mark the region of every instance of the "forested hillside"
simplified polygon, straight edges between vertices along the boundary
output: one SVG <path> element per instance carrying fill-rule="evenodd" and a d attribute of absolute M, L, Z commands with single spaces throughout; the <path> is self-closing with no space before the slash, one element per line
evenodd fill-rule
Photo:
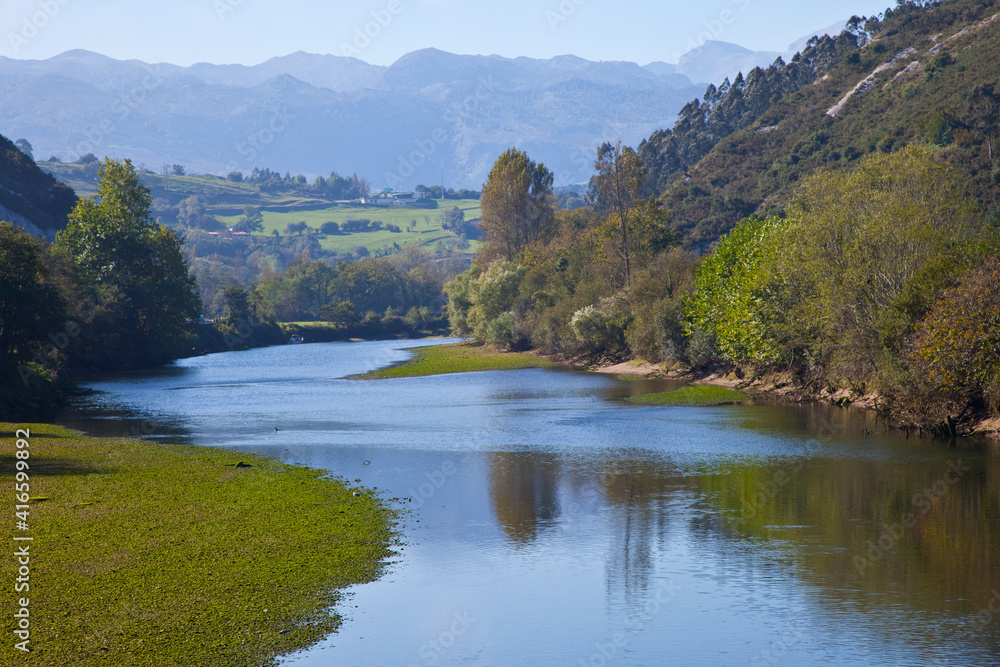
<path fill-rule="evenodd" d="M 995 2 L 904 2 L 876 17 L 854 17 L 842 35 L 812 39 L 803 53 L 728 81 L 685 106 L 674 128 L 657 132 L 637 148 L 606 143 L 596 153 L 588 209 L 553 212 L 549 170 L 519 151 L 505 153 L 497 162 L 484 189 L 482 226 L 489 233 L 472 269 L 446 286 L 453 331 L 507 347 L 531 347 L 589 362 L 638 358 L 676 368 L 734 371 L 741 377 L 777 374 L 808 392 L 849 401 L 867 394 L 892 422 L 952 435 L 969 430 L 1000 406 L 1000 352 L 996 298 L 985 298 L 996 275 L 1000 174 L 996 157 L 1000 80 L 1000 9 Z M 983 306 L 975 313 L 962 306 L 979 298 Z"/>
<path fill-rule="evenodd" d="M 996 151 L 1000 97 L 997 79 L 1000 32 L 995 16 L 1000 10 L 994 2 L 904 3 L 878 18 L 858 19 L 838 39 L 822 38 L 785 66 L 753 71 L 730 86 L 708 90 L 704 99 L 685 106 L 673 131 L 658 132 L 638 148 L 648 174 L 647 193 L 657 195 L 690 246 L 706 247 L 746 215 L 782 213 L 798 182 L 815 171 L 849 169 L 868 153 L 887 153 L 917 141 L 943 148 L 942 158 L 962 169 L 968 177 L 968 193 L 993 212 L 1000 211 L 1000 165 Z"/>
<path fill-rule="evenodd" d="M 10 140 L 0 134 L 0 207 L 36 226 L 40 230 L 58 230 L 66 226 L 67 217 L 78 199 L 72 189 L 39 169 L 30 154 L 30 145 L 22 140 L 23 151 Z M 0 218 L 13 217 L 9 215 Z"/>

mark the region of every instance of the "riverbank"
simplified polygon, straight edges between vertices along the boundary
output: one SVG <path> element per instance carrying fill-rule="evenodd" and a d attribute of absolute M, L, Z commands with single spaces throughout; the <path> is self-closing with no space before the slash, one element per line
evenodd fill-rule
<path fill-rule="evenodd" d="M 12 536 L 30 537 L 30 588 L 15 595 L 13 584 L 2 598 L 3 613 L 9 620 L 16 611 L 15 596 L 29 599 L 31 654 L 15 650 L 13 638 L 0 646 L 0 662 L 10 665 L 57 666 L 85 662 L 92 665 L 179 665 L 249 666 L 274 664 L 276 657 L 309 646 L 337 628 L 341 619 L 332 609 L 345 586 L 371 581 L 381 575 L 395 539 L 394 514 L 373 493 L 324 476 L 321 471 L 286 465 L 269 458 L 212 448 L 155 444 L 138 440 L 89 438 L 57 426 L 0 424 L 0 460 L 4 461 L 0 490 L 14 512 L 18 428 L 28 431 L 26 482 L 30 487 L 26 527 Z M 0 561 L 3 579 L 12 583 L 18 576 L 18 561 L 9 557 Z M 14 533 L 15 518 L 12 514 L 7 531 Z"/>
<path fill-rule="evenodd" d="M 736 370 L 727 373 L 715 372 L 699 372 L 685 368 L 669 368 L 664 365 L 651 364 L 640 359 L 612 364 L 603 364 L 585 369 L 593 372 L 620 377 L 645 378 L 663 378 L 751 393 L 759 397 L 782 403 L 820 402 L 845 407 L 853 407 L 869 410 L 878 410 L 881 398 L 878 393 L 869 391 L 861 393 L 845 389 L 825 388 L 818 392 L 810 390 L 798 384 L 792 374 L 776 372 L 748 375 Z M 973 423 L 966 435 L 985 436 L 994 439 L 1000 439 L 1000 418 L 990 418 Z"/>
<path fill-rule="evenodd" d="M 361 375 L 358 379 L 391 379 L 483 371 L 514 370 L 533 368 L 553 368 L 559 366 L 556 362 L 532 353 L 500 351 L 482 344 L 463 342 L 415 349 L 413 358 L 399 365 Z"/>

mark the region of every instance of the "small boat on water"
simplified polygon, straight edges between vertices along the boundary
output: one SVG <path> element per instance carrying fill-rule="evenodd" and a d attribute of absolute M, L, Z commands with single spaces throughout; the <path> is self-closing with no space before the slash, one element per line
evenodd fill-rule
<path fill-rule="evenodd" d="M 287 343 L 292 344 L 301 344 L 305 342 L 301 335 L 297 334 L 293 334 Z"/>

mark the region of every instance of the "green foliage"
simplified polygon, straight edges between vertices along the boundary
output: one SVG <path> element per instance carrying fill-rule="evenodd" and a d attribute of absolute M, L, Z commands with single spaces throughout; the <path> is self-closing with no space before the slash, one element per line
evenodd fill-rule
<path fill-rule="evenodd" d="M 487 236 L 487 243 L 483 251 L 485 257 L 489 259 L 496 257 L 511 260 L 526 246 L 536 241 L 547 232 L 553 218 L 554 202 L 552 192 L 553 174 L 542 164 L 533 162 L 525 152 L 512 148 L 504 152 L 495 162 L 483 190 L 481 226 Z"/>
<path fill-rule="evenodd" d="M 686 247 L 703 252 L 743 217 L 782 215 L 800 182 L 820 171 L 847 169 L 866 152 L 890 153 L 914 142 L 934 141 L 949 147 L 948 161 L 967 175 L 966 194 L 986 207 L 1000 210 L 1000 179 L 993 178 L 1000 126 L 996 119 L 997 99 L 985 89 L 996 87 L 1000 34 L 982 22 L 1000 10 L 995 1 L 954 0 L 917 6 L 912 4 L 863 22 L 858 33 L 819 41 L 804 52 L 802 61 L 813 61 L 808 69 L 793 62 L 757 78 L 760 87 L 753 105 L 748 104 L 749 75 L 741 90 L 737 85 L 706 91 L 706 98 L 685 108 L 673 129 L 655 133 L 638 149 L 648 175 L 647 187 L 670 212 L 673 225 L 684 234 Z M 883 64 L 872 86 L 862 86 L 834 118 L 825 113 Z M 950 53 L 955 62 L 926 79 L 921 68 L 943 53 Z M 950 130 L 939 119 L 929 124 L 930 117 L 939 112 L 951 117 Z M 845 55 L 859 53 L 860 64 L 843 64 Z M 871 45 L 859 50 L 853 42 L 877 36 Z M 910 47 L 916 52 L 889 62 Z M 723 206 L 726 200 L 742 203 L 739 208 Z M 809 139 L 824 136 L 823 144 Z"/>
<path fill-rule="evenodd" d="M 685 336 L 684 319 L 684 302 L 691 289 L 694 278 L 695 257 L 679 248 L 673 248 L 668 251 L 660 253 L 650 264 L 637 274 L 629 291 L 629 299 L 632 305 L 631 319 L 626 332 L 627 345 L 634 355 L 644 359 L 669 361 L 682 363 L 688 361 L 688 347 L 690 339 Z"/>
<path fill-rule="evenodd" d="M 245 289 L 239 286 L 232 286 L 223 293 L 226 305 L 225 314 L 226 319 L 229 324 L 237 324 L 243 321 L 248 321 L 253 314 L 253 306 L 250 299 L 250 296 Z"/>
<path fill-rule="evenodd" d="M 296 234 L 300 235 L 307 230 L 310 229 L 308 225 L 305 221 L 299 221 L 297 222 L 290 222 L 286 224 L 284 231 L 286 235 Z"/>
<path fill-rule="evenodd" d="M 48 251 L 45 246 L 8 222 L 0 222 L 0 376 L 8 387 L 18 386 L 16 366 L 27 364 L 33 356 L 38 358 L 44 346 L 50 347 L 42 358 L 56 355 L 55 359 L 48 359 L 54 364 L 59 361 L 58 354 L 46 336 L 63 332 L 67 317 L 65 301 L 51 278 L 51 273 L 45 262 Z"/>
<path fill-rule="evenodd" d="M 591 304 L 575 312 L 570 322 L 570 328 L 579 341 L 593 351 L 605 348 L 614 338 L 608 314 L 598 309 Z"/>
<path fill-rule="evenodd" d="M 697 269 L 693 293 L 687 305 L 686 313 L 690 322 L 687 333 L 691 335 L 696 329 L 711 335 L 722 358 L 734 362 L 770 363 L 779 360 L 780 348 L 771 331 L 766 309 L 762 307 L 777 252 L 775 239 L 784 222 L 777 218 L 763 219 L 752 217 L 745 220 L 721 239 L 713 251 Z"/>
<path fill-rule="evenodd" d="M 245 206 L 243 216 L 238 223 L 234 226 L 234 230 L 239 232 L 250 233 L 261 232 L 264 230 L 263 217 L 260 207 L 256 206 Z"/>
<path fill-rule="evenodd" d="M 520 293 L 521 282 L 526 272 L 525 267 L 513 264 L 504 260 L 497 260 L 484 272 L 476 278 L 469 281 L 467 299 L 470 306 L 464 317 L 465 322 L 473 335 L 480 339 L 493 344 L 511 346 L 519 337 L 515 330 L 514 309 Z"/>
<path fill-rule="evenodd" d="M 935 111 L 927 120 L 924 126 L 924 137 L 928 143 L 938 146 L 946 146 L 952 143 L 953 137 L 952 130 L 955 124 L 954 119 L 947 113 L 940 111 Z"/>
<path fill-rule="evenodd" d="M 190 229 L 198 229 L 206 231 L 218 231 L 224 228 L 222 224 L 215 218 L 207 213 L 207 210 L 202 199 L 198 195 L 193 195 L 180 202 L 177 206 L 177 221 L 183 227 Z"/>
<path fill-rule="evenodd" d="M 924 70 L 928 79 L 940 73 L 948 67 L 952 65 L 956 62 L 951 53 L 946 51 L 935 55 L 931 61 L 926 65 Z"/>
<path fill-rule="evenodd" d="M 1000 261 L 991 256 L 980 266 L 968 270 L 956 287 L 944 293 L 926 319 L 921 323 L 915 347 L 915 362 L 926 372 L 928 381 L 937 391 L 962 404 L 978 404 L 989 408 L 995 415 L 1000 409 L 1000 289 Z"/>
<path fill-rule="evenodd" d="M 319 316 L 325 321 L 344 327 L 351 327 L 358 323 L 360 319 L 356 309 L 351 301 L 342 301 L 338 303 L 329 303 L 323 306 L 319 310 Z"/>
<path fill-rule="evenodd" d="M 80 201 L 71 216 L 69 225 L 57 235 L 56 246 L 69 255 L 99 299 L 105 319 L 101 328 L 106 339 L 94 346 L 93 354 L 114 348 L 113 358 L 105 356 L 106 368 L 122 368 L 159 363 L 180 356 L 187 348 L 191 324 L 201 310 L 201 303 L 180 251 L 181 241 L 174 233 L 153 222 L 150 215 L 151 200 L 148 188 L 142 185 L 130 161 L 119 162 L 107 158 L 102 164 L 100 185 L 96 196 Z M 96 341 L 84 337 L 91 345 Z"/>
<path fill-rule="evenodd" d="M 629 147 L 623 147 L 619 140 L 614 146 L 606 142 L 598 148 L 595 169 L 598 173 L 592 178 L 591 189 L 594 196 L 596 210 L 608 216 L 608 221 L 598 230 L 603 236 L 614 239 L 614 247 L 622 262 L 624 283 L 627 287 L 631 282 L 631 263 L 634 241 L 631 221 L 633 208 L 636 204 L 645 175 L 638 154 Z"/>
<path fill-rule="evenodd" d="M 402 313 L 413 307 L 426 307 L 441 299 L 442 276 L 427 270 L 422 263 L 405 272 L 386 259 L 365 258 L 355 261 L 344 261 L 332 266 L 324 261 L 313 261 L 305 254 L 283 273 L 271 275 L 260 282 L 253 290 L 253 300 L 260 312 L 285 322 L 322 320 L 354 327 L 366 312 L 384 313 L 388 308 Z"/>
<path fill-rule="evenodd" d="M 62 229 L 66 225 L 69 214 L 78 200 L 72 189 L 41 170 L 35 163 L 32 158 L 4 136 L 0 135 L 0 206 L 4 207 L 16 214 L 24 217 L 43 229 Z"/>
<path fill-rule="evenodd" d="M 974 237 L 978 211 L 963 198 L 960 176 L 924 149 L 911 147 L 890 155 L 873 155 L 863 160 L 854 172 L 817 175 L 808 180 L 788 211 L 792 224 L 780 258 L 779 273 L 797 297 L 796 303 L 785 306 L 783 319 L 794 325 L 788 334 L 795 344 L 826 364 L 835 374 L 860 380 L 873 377 L 884 356 L 897 357 L 903 339 L 930 307 L 935 291 L 946 285 L 954 267 L 966 261 L 968 245 Z"/>

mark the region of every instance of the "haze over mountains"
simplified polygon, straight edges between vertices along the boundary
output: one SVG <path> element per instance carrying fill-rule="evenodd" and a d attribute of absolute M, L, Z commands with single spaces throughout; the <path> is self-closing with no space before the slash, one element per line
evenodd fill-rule
<path fill-rule="evenodd" d="M 554 170 L 559 183 L 585 182 L 591 175 L 595 148 L 600 142 L 620 139 L 633 146 L 656 130 L 671 126 L 679 109 L 713 82 L 789 54 L 754 52 L 735 45 L 710 41 L 682 58 L 678 65 L 663 63 L 592 62 L 569 55 L 545 60 L 491 56 L 459 56 L 432 49 L 411 52 L 389 67 L 370 65 L 358 59 L 298 52 L 253 66 L 198 64 L 189 67 L 116 60 L 87 51 L 70 51 L 42 62 L 0 58 L 0 134 L 30 140 L 40 161 L 52 155 L 69 162 L 87 153 L 130 159 L 153 170 L 174 162 L 198 173 L 250 172 L 255 166 L 314 176 L 335 171 L 367 177 L 375 187 L 405 188 L 444 181 L 448 187 L 480 187 L 497 155 L 514 144 Z"/>

